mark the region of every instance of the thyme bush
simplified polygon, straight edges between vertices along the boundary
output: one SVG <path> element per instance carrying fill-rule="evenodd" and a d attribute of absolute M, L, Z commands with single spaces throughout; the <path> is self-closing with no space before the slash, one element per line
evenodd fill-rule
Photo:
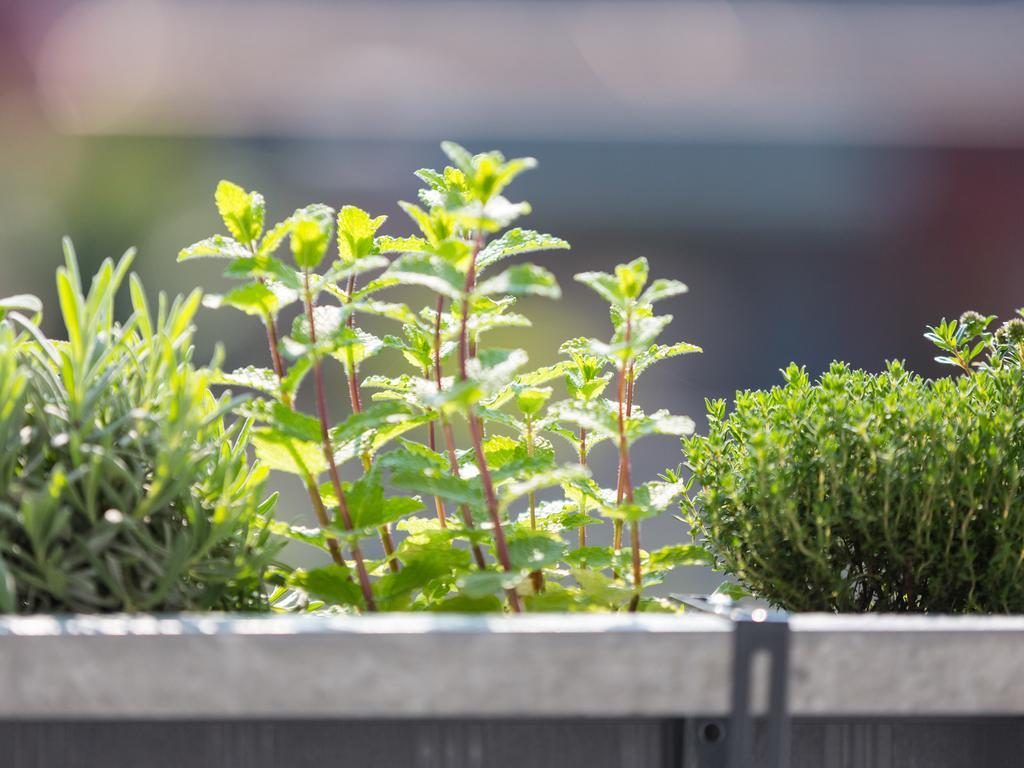
<path fill-rule="evenodd" d="M 936 359 L 965 371 L 960 378 L 923 379 L 893 361 L 881 374 L 871 374 L 836 363 L 813 384 L 804 370 L 793 365 L 784 372 L 785 384 L 768 390 L 738 392 L 731 413 L 723 400 L 708 402 L 709 434 L 684 440 L 684 451 L 699 488 L 685 503 L 691 525 L 723 570 L 734 575 L 745 588 L 787 609 L 801 611 L 1022 612 L 1024 607 L 1024 383 L 1020 364 L 1024 342 L 1024 323 L 1013 319 L 992 334 L 987 330 L 994 318 L 967 312 L 960 321 L 944 321 L 925 334 L 944 353 Z"/>
<path fill-rule="evenodd" d="M 169 303 L 161 294 L 155 316 L 135 275 L 129 279 L 133 312 L 123 324 L 114 320 L 114 300 L 133 260 L 131 251 L 118 264 L 106 260 L 86 293 L 70 243 L 65 242 L 66 266 L 57 273 L 57 287 L 67 340 L 47 339 L 37 325 L 43 307 L 34 297 L 20 296 L 0 301 L 0 612 L 76 612 L 221 610 L 260 610 L 268 608 L 264 576 L 279 546 L 264 525 L 275 499 L 262 499 L 266 469 L 252 465 L 246 456 L 249 423 L 226 426 L 223 417 L 233 403 L 209 394 L 210 376 L 192 367 L 191 322 L 200 302 L 199 292 Z"/>
<path fill-rule="evenodd" d="M 691 344 L 660 345 L 656 339 L 672 317 L 653 313 L 656 302 L 687 290 L 678 280 L 649 280 L 647 260 L 636 259 L 608 273 L 588 272 L 576 276 L 610 306 L 611 339 L 572 338 L 561 346 L 564 362 L 528 371 L 525 351 L 486 345 L 492 330 L 530 325 L 528 318 L 514 310 L 517 297 L 529 295 L 558 299 L 561 291 L 550 271 L 525 262 L 498 270 L 500 262 L 520 254 L 569 248 L 564 239 L 509 225 L 531 209 L 502 195 L 513 179 L 536 164 L 532 158 L 507 159 L 496 151 L 473 155 L 454 143 L 444 143 L 450 164 L 441 170 L 421 169 L 419 203 L 399 203 L 415 225 L 415 234 L 397 237 L 378 234 L 385 220 L 353 206 L 310 205 L 266 229 L 264 197 L 225 180 L 216 189 L 215 201 L 227 231 L 184 248 L 178 260 L 209 257 L 227 260 L 226 275 L 243 283 L 207 304 L 235 308 L 262 321 L 270 366 L 220 373 L 220 382 L 259 394 L 238 413 L 257 422 L 252 441 L 263 465 L 295 475 L 305 488 L 318 525 L 313 529 L 276 522 L 274 532 L 328 552 L 331 565 L 282 573 L 275 603 L 283 608 L 476 611 L 665 609 L 669 604 L 643 594 L 677 565 L 706 561 L 706 554 L 692 545 L 672 545 L 650 552 L 642 548 L 640 522 L 676 503 L 687 487 L 675 472 L 643 485 L 632 480 L 630 445 L 649 434 L 688 434 L 693 422 L 661 410 L 645 414 L 636 403 L 638 377 L 657 361 L 700 350 Z M 603 441 L 616 452 L 620 463 L 613 487 L 603 487 L 589 475 L 588 456 Z M 418 287 L 426 303 L 418 309 L 380 297 L 397 285 Z M 370 357 L 387 354 L 395 367 L 387 375 L 364 376 L 360 367 Z M 592 546 L 586 529 L 607 520 L 613 525 L 612 547 Z M 323 369 L 340 365 L 348 385 L 343 397 L 325 387 Z M 394 333 L 376 337 L 359 324 L 367 315 L 395 322 Z M 304 381 L 316 404 L 311 415 L 295 406 Z M 372 560 L 364 551 L 367 539 L 379 539 L 385 557 Z M 543 490 L 552 488 L 556 499 L 540 500 Z M 287 240 L 291 258 L 276 255 Z"/>

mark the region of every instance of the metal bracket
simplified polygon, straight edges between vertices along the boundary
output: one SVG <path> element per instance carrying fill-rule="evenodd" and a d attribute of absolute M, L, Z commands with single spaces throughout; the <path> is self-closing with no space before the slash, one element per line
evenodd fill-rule
<path fill-rule="evenodd" d="M 754 713 L 752 709 L 752 680 L 755 658 L 766 655 L 770 666 L 766 721 L 768 729 L 764 768 L 785 768 L 788 761 L 789 739 L 789 718 L 787 704 L 789 633 L 787 613 L 762 608 L 742 609 L 723 596 L 709 597 L 673 596 L 685 605 L 729 619 L 734 624 L 734 647 L 730 718 L 727 723 L 708 721 L 700 727 L 697 736 L 707 746 L 715 741 L 707 736 L 709 731 L 724 739 L 725 750 L 700 750 L 717 752 L 717 759 L 707 760 L 708 768 L 714 763 L 729 768 L 754 768 Z"/>

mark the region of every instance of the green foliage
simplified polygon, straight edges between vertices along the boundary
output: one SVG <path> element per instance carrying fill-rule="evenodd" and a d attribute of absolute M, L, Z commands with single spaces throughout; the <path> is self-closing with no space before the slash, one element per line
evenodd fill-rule
<path fill-rule="evenodd" d="M 532 158 L 507 159 L 499 152 L 474 154 L 448 141 L 442 147 L 452 164 L 440 170 L 420 169 L 418 203 L 398 203 L 413 223 L 413 234 L 384 235 L 385 218 L 345 205 L 336 216 L 326 206 L 312 205 L 291 215 L 256 244 L 263 198 L 224 181 L 216 198 L 231 237 L 216 235 L 182 251 L 179 260 L 210 255 L 229 259 L 225 275 L 244 281 L 242 287 L 210 302 L 258 316 L 265 326 L 272 367 L 215 373 L 218 383 L 253 389 L 256 399 L 237 408 L 237 414 L 254 421 L 253 444 L 263 465 L 295 474 L 305 487 L 318 522 L 317 529 L 274 523 L 274 534 L 329 551 L 332 566 L 281 572 L 281 609 L 494 611 L 502 610 L 662 610 L 666 604 L 642 594 L 676 566 L 708 561 L 696 546 L 647 552 L 640 545 L 638 521 L 666 511 L 687 488 L 676 479 L 636 485 L 629 479 L 629 444 L 645 435 L 690 433 L 692 421 L 659 411 L 647 415 L 634 403 L 637 378 L 650 364 L 699 349 L 691 344 L 657 345 L 656 338 L 672 318 L 653 316 L 653 303 L 686 291 L 676 280 L 648 280 L 648 263 L 642 258 L 616 268 L 614 275 L 581 274 L 611 306 L 610 340 L 578 339 L 561 346 L 567 361 L 530 371 L 525 351 L 484 346 L 493 329 L 529 326 L 529 318 L 514 311 L 517 296 L 560 297 L 560 288 L 551 272 L 534 264 L 495 265 L 523 254 L 569 248 L 563 239 L 510 225 L 531 209 L 504 196 L 511 181 L 537 164 Z M 603 488 L 590 475 L 587 456 L 604 441 L 621 457 L 617 488 Z M 602 556 L 583 558 L 586 529 L 610 520 L 617 534 Z M 421 310 L 378 298 L 393 285 L 418 287 L 426 302 Z M 322 368 L 340 364 L 349 388 L 343 401 L 324 387 Z M 360 362 L 381 353 L 396 366 L 385 375 L 361 377 Z M 395 332 L 374 336 L 360 325 L 364 315 L 396 323 Z M 296 410 L 295 398 L 304 380 L 313 389 L 315 415 Z M 365 539 L 378 535 L 385 555 L 377 562 L 363 556 Z M 276 317 L 294 301 L 300 305 L 286 335 Z M 285 236 L 290 236 L 292 265 L 286 265 L 272 254 Z M 322 268 L 335 228 L 338 259 Z M 614 377 L 620 386 L 614 402 L 601 396 Z M 623 520 L 633 523 L 628 550 L 620 540 Z M 580 549 L 567 539 L 578 530 Z"/>
<path fill-rule="evenodd" d="M 941 324 L 929 332 L 970 375 L 928 381 L 910 373 L 900 363 L 891 363 L 882 374 L 870 374 L 836 363 L 813 384 L 803 369 L 792 366 L 784 372 L 785 384 L 766 391 L 740 391 L 729 414 L 724 401 L 708 402 L 709 435 L 683 441 L 688 463 L 701 487 L 687 504 L 690 521 L 724 570 L 734 575 L 744 587 L 789 610 L 821 611 L 1021 612 L 1024 608 L 1024 442 L 1021 418 L 1024 384 L 1019 367 L 999 361 L 977 368 L 974 337 L 984 332 L 992 318 L 967 317 L 965 321 Z"/>
<path fill-rule="evenodd" d="M 27 296 L 0 301 L 5 313 L 0 322 L 0 612 L 78 612 L 220 610 L 266 610 L 264 576 L 279 547 L 266 526 L 275 497 L 263 500 L 266 469 L 247 460 L 249 422 L 226 426 L 222 416 L 236 403 L 209 393 L 210 375 L 192 368 L 191 323 L 199 304 L 199 293 L 169 302 L 161 295 L 154 316 L 140 283 L 131 276 L 132 315 L 122 324 L 114 319 L 114 300 L 132 262 L 131 251 L 119 262 L 105 261 L 86 293 L 73 252 L 65 242 L 67 262 L 56 277 L 67 341 L 47 339 L 27 312 L 39 315 L 41 304 Z M 246 214 L 235 192 L 228 188 L 217 200 L 234 229 L 256 235 L 262 215 Z M 248 206 L 263 205 L 257 196 L 244 197 Z"/>

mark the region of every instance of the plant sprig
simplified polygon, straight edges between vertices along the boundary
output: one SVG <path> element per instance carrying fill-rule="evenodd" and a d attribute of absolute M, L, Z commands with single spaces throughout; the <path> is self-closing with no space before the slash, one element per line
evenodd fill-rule
<path fill-rule="evenodd" d="M 607 275 L 592 272 L 576 276 L 611 304 L 611 340 L 574 339 L 561 346 L 565 362 L 528 371 L 525 351 L 486 345 L 492 330 L 529 326 L 530 319 L 514 310 L 522 295 L 558 299 L 562 293 L 552 273 L 532 263 L 501 263 L 524 254 L 570 248 L 563 239 L 511 225 L 531 208 L 503 196 L 511 181 L 537 164 L 532 158 L 506 159 L 499 151 L 472 155 L 458 144 L 443 143 L 449 166 L 415 172 L 424 185 L 414 202 L 398 203 L 414 224 L 415 234 L 394 236 L 379 233 L 386 220 L 353 207 L 306 206 L 263 235 L 263 196 L 222 181 L 216 199 L 228 231 L 182 250 L 179 260 L 202 256 L 227 258 L 226 276 L 242 279 L 243 285 L 209 302 L 259 316 L 268 334 L 272 369 L 249 368 L 218 374 L 222 383 L 255 389 L 263 396 L 238 411 L 257 423 L 252 436 L 258 458 L 269 467 L 297 474 L 309 490 L 319 529 L 275 522 L 275 533 L 332 552 L 333 566 L 282 572 L 279 606 L 355 610 L 550 610 L 665 609 L 666 603 L 642 594 L 676 566 L 709 560 L 698 547 L 676 544 L 651 553 L 641 549 L 640 520 L 664 512 L 687 488 L 679 476 L 635 485 L 629 458 L 631 442 L 648 434 L 689 434 L 693 422 L 660 410 L 646 415 L 635 403 L 637 378 L 655 362 L 700 349 L 690 344 L 660 345 L 655 339 L 672 318 L 653 314 L 654 303 L 686 291 L 676 280 L 648 280 L 647 260 L 637 259 Z M 590 476 L 588 454 L 605 440 L 616 447 L 620 465 L 617 487 L 604 489 Z M 348 383 L 346 418 L 332 423 L 322 367 L 339 363 Z M 405 367 L 360 379 L 360 365 L 367 357 L 388 353 Z M 588 546 L 586 528 L 610 518 L 617 532 L 613 548 Z M 428 295 L 422 310 L 382 298 L 394 286 L 414 287 Z M 312 374 L 316 415 L 296 410 L 296 396 L 306 374 Z M 362 543 L 375 529 L 381 533 L 384 558 L 375 561 L 363 555 Z M 359 326 L 363 316 L 397 324 L 394 332 L 378 336 Z M 289 335 L 279 335 L 278 314 L 292 303 L 299 306 Z M 571 458 L 562 462 L 552 438 L 569 440 Z M 291 263 L 275 255 L 286 238 L 291 241 Z M 615 402 L 601 396 L 614 377 L 619 391 Z M 621 551 L 621 530 L 630 524 L 630 551 Z M 332 239 L 337 239 L 337 259 L 323 267 Z M 576 530 L 580 545 L 572 549 L 562 536 Z M 556 399 L 554 385 L 562 382 L 568 397 Z M 422 516 L 424 499 L 431 499 L 432 515 Z M 355 579 L 342 550 L 347 548 L 355 570 Z"/>

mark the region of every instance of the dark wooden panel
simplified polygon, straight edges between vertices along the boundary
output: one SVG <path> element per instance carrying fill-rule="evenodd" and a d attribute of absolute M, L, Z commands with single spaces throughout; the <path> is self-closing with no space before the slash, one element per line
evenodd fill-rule
<path fill-rule="evenodd" d="M 552 768 L 656 768 L 679 763 L 678 752 L 674 752 L 672 723 L 656 721 L 505 721 L 485 720 L 478 721 L 210 722 L 0 722 L 0 764 L 5 768 L 326 768 Z"/>

